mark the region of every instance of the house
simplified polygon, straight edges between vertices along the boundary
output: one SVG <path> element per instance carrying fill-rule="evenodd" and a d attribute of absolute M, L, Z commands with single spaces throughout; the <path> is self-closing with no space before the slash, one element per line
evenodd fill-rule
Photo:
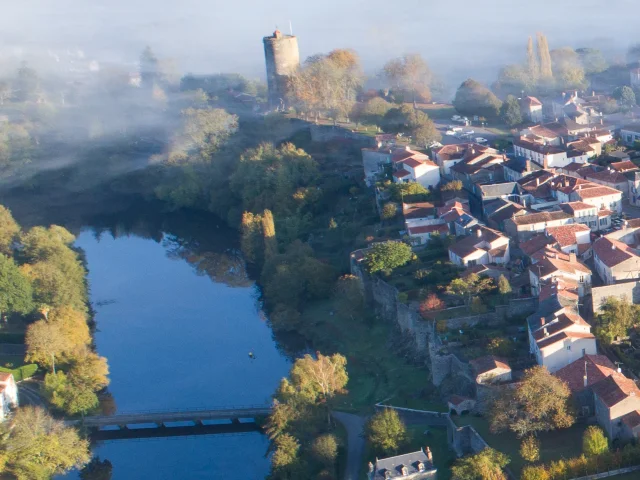
<path fill-rule="evenodd" d="M 531 160 L 544 169 L 564 166 L 570 162 L 567 157 L 567 153 L 565 149 L 561 147 L 549 144 L 535 142 L 531 136 L 522 136 L 518 139 L 514 139 L 513 143 L 515 156 L 522 157 Z"/>
<path fill-rule="evenodd" d="M 640 257 L 637 250 L 618 240 L 606 237 L 600 237 L 592 244 L 594 263 L 597 273 L 606 285 L 610 285 L 620 281 L 640 278 Z"/>
<path fill-rule="evenodd" d="M 526 241 L 519 243 L 519 248 L 522 252 L 527 260 L 527 264 L 532 264 L 538 261 L 538 258 L 541 258 L 541 255 L 535 255 L 539 252 L 543 252 L 547 246 L 555 242 L 552 238 L 543 233 L 535 235 Z"/>
<path fill-rule="evenodd" d="M 559 125 L 555 124 L 549 124 L 545 125 L 539 125 L 531 126 L 519 132 L 521 136 L 527 137 L 538 143 L 556 146 L 560 146 L 562 143 L 562 137 L 567 133 L 561 129 L 558 129 Z"/>
<path fill-rule="evenodd" d="M 608 187 L 622 192 L 622 199 L 629 197 L 629 184 L 627 176 L 612 169 L 601 169 L 591 169 L 588 171 L 581 173 L 585 179 L 594 183 Z"/>
<path fill-rule="evenodd" d="M 596 231 L 600 230 L 598 219 L 598 208 L 593 205 L 583 202 L 577 201 L 575 202 L 571 202 L 559 204 L 558 206 L 561 210 L 571 214 L 574 218 L 574 223 L 581 224 L 588 226 L 592 231 Z"/>
<path fill-rule="evenodd" d="M 586 354 L 585 356 L 556 371 L 553 375 L 563 381 L 568 387 L 578 407 L 578 414 L 583 417 L 589 417 L 595 414 L 595 409 L 592 386 L 617 372 L 615 367 L 608 357 L 601 355 L 594 355 Z"/>
<path fill-rule="evenodd" d="M 640 172 L 630 172 L 626 174 L 629 176 L 628 184 L 629 182 L 629 204 L 636 206 L 640 206 Z"/>
<path fill-rule="evenodd" d="M 505 232 L 516 241 L 521 242 L 528 240 L 537 233 L 542 233 L 548 226 L 559 226 L 574 223 L 573 215 L 560 210 L 561 211 L 553 211 L 532 213 L 517 216 L 504 220 Z"/>
<path fill-rule="evenodd" d="M 470 200 L 479 200 L 479 211 L 484 212 L 486 203 L 498 199 L 510 200 L 514 202 L 520 203 L 521 197 L 524 192 L 521 186 L 516 182 L 503 182 L 501 183 L 477 184 L 472 187 L 473 198 Z"/>
<path fill-rule="evenodd" d="M 464 214 L 460 215 L 453 221 L 454 233 L 457 236 L 462 236 L 471 235 L 474 228 L 480 224 L 476 218 L 471 215 L 467 213 L 462 213 Z"/>
<path fill-rule="evenodd" d="M 536 314 L 528 317 L 528 327 L 530 351 L 536 358 L 538 364 L 544 366 L 553 373 L 588 354 L 593 355 L 597 354 L 595 337 L 591 333 L 591 327 L 583 318 L 572 309 L 565 307 L 547 316 Z"/>
<path fill-rule="evenodd" d="M 615 372 L 591 387 L 594 396 L 595 412 L 596 419 L 611 440 L 622 439 L 637 432 L 638 420 L 638 412 L 640 408 L 640 391 L 634 381 L 617 372 Z"/>
<path fill-rule="evenodd" d="M 406 149 L 392 155 L 393 171 L 393 181 L 396 183 L 402 183 L 415 182 L 420 184 L 426 188 L 431 189 L 440 184 L 440 171 L 436 164 L 430 161 L 426 155 L 407 149 Z"/>
<path fill-rule="evenodd" d="M 386 165 L 390 165 L 393 148 L 379 142 L 376 148 L 361 148 L 363 163 L 365 183 L 370 187 L 374 185 L 379 176 L 383 174 Z"/>
<path fill-rule="evenodd" d="M 602 143 L 596 138 L 589 136 L 585 136 L 566 143 L 566 146 L 569 151 L 579 152 L 580 156 L 585 155 L 589 158 L 593 158 L 602 154 Z M 584 163 L 583 161 L 578 163 Z"/>
<path fill-rule="evenodd" d="M 535 97 L 530 96 L 526 96 L 520 100 L 520 105 L 521 111 L 525 116 L 528 120 L 534 123 L 538 123 L 542 122 L 543 118 L 543 106 L 542 102 Z"/>
<path fill-rule="evenodd" d="M 449 257 L 451 262 L 462 267 L 467 267 L 480 264 L 485 265 L 490 263 L 505 264 L 510 261 L 509 239 L 496 230 L 481 226 L 477 226 L 472 229 L 472 233 L 468 236 L 461 239 L 449 247 Z"/>
<path fill-rule="evenodd" d="M 619 135 L 621 142 L 628 146 L 634 146 L 635 142 L 640 140 L 640 124 L 630 124 L 620 128 Z"/>
<path fill-rule="evenodd" d="M 577 200 L 594 205 L 600 210 L 609 210 L 615 214 L 620 214 L 622 211 L 622 192 L 616 189 L 591 183 L 590 185 L 577 185 L 577 189 L 574 190 L 575 196 L 568 201 L 575 201 Z"/>
<path fill-rule="evenodd" d="M 487 154 L 490 155 L 499 155 L 498 151 L 492 148 L 478 144 L 472 143 L 463 143 L 465 144 L 446 145 L 437 149 L 432 151 L 436 163 L 440 168 L 440 172 L 443 177 L 451 178 L 451 167 L 464 160 L 468 160 L 476 156 Z"/>
<path fill-rule="evenodd" d="M 402 212 L 405 219 L 405 225 L 408 229 L 409 225 L 423 222 L 427 220 L 432 220 L 436 218 L 436 208 L 433 203 L 427 202 L 418 202 L 414 203 L 402 203 Z"/>
<path fill-rule="evenodd" d="M 453 412 L 458 415 L 462 415 L 464 413 L 472 411 L 475 407 L 476 403 L 474 399 L 462 396 L 456 395 L 452 395 L 448 402 L 448 408 L 450 412 Z"/>
<path fill-rule="evenodd" d="M 485 152 L 480 152 L 469 156 L 451 167 L 450 171 L 453 179 L 461 181 L 465 189 L 472 192 L 474 184 L 497 183 L 502 182 L 504 177 L 503 170 L 501 164 L 506 160 L 503 155 L 490 154 Z"/>
<path fill-rule="evenodd" d="M 627 160 L 622 160 L 615 162 L 610 163 L 608 166 L 616 172 L 620 173 L 635 172 L 640 170 L 629 158 L 627 153 Z"/>
<path fill-rule="evenodd" d="M 547 235 L 553 238 L 555 246 L 565 253 L 574 253 L 579 257 L 585 259 L 591 257 L 591 229 L 586 225 L 578 223 L 554 227 L 549 227 L 545 230 Z"/>
<path fill-rule="evenodd" d="M 510 159 L 502 164 L 503 168 L 504 176 L 505 181 L 509 182 L 513 181 L 517 181 L 529 174 L 542 168 L 539 165 L 523 157 L 516 157 L 511 159 Z"/>
<path fill-rule="evenodd" d="M 512 381 L 512 371 L 507 361 L 492 355 L 488 355 L 474 359 L 469 362 L 473 370 L 475 377 L 476 384 L 493 384 Z"/>
<path fill-rule="evenodd" d="M 19 403 L 17 386 L 14 378 L 11 373 L 4 372 L 0 372 L 0 421 L 4 421 L 11 410 L 18 407 Z"/>
<path fill-rule="evenodd" d="M 415 246 L 418 245 L 427 245 L 433 236 L 445 236 L 449 234 L 449 226 L 443 223 L 438 224 L 409 226 L 406 233 L 408 234 L 410 243 Z"/>
<path fill-rule="evenodd" d="M 484 210 L 484 214 L 488 226 L 497 230 L 504 231 L 505 229 L 504 222 L 508 219 L 529 213 L 521 204 L 500 198 L 491 201 L 486 204 Z"/>
<path fill-rule="evenodd" d="M 552 248 L 547 247 L 543 250 L 538 252 L 534 257 L 534 263 L 528 267 L 532 295 L 536 296 L 540 295 L 542 286 L 560 280 L 566 285 L 570 285 L 577 293 L 579 297 L 582 297 L 590 292 L 592 283 L 591 278 L 592 272 L 587 266 L 578 260 L 575 253 L 568 254 Z"/>
<path fill-rule="evenodd" d="M 385 480 L 399 478 L 413 480 L 418 480 L 435 479 L 437 471 L 433 464 L 433 457 L 430 449 L 427 447 L 419 451 L 381 459 L 376 459 L 375 464 L 369 462 L 368 480 Z"/>

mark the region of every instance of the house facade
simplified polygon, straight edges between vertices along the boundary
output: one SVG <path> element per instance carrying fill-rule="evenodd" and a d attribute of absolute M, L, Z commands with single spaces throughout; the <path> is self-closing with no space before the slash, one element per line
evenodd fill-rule
<path fill-rule="evenodd" d="M 12 373 L 0 372 L 0 421 L 4 421 L 12 409 L 17 408 L 19 404 L 17 385 L 13 376 Z"/>
<path fill-rule="evenodd" d="M 369 464 L 368 480 L 387 480 L 399 478 L 413 480 L 435 480 L 437 471 L 433 464 L 433 456 L 429 446 L 419 451 L 382 459 L 376 459 L 375 464 L 371 462 Z"/>
<path fill-rule="evenodd" d="M 505 264 L 510 261 L 510 255 L 509 238 L 494 230 L 481 226 L 476 226 L 470 235 L 459 240 L 448 248 L 450 262 L 462 267 L 468 267 L 476 265 L 485 265 L 490 263 Z"/>
<path fill-rule="evenodd" d="M 605 237 L 601 237 L 596 240 L 593 245 L 593 255 L 595 268 L 597 272 L 604 284 L 609 285 L 622 281 L 640 278 L 640 257 L 637 250 L 616 239 Z"/>

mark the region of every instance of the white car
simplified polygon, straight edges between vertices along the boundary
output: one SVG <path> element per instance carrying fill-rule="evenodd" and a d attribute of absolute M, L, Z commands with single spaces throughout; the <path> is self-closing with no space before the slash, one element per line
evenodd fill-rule
<path fill-rule="evenodd" d="M 455 132 L 452 130 L 448 130 L 444 133 L 446 134 L 444 135 L 451 136 L 455 135 Z"/>
<path fill-rule="evenodd" d="M 469 130 L 464 133 L 467 135 L 471 135 L 475 133 L 474 130 Z"/>
<path fill-rule="evenodd" d="M 488 143 L 488 140 L 486 138 L 480 137 L 476 137 L 475 140 L 476 143 L 481 144 Z"/>
<path fill-rule="evenodd" d="M 458 121 L 462 119 L 462 117 L 458 115 L 453 115 L 451 119 L 453 120 L 451 121 Z"/>
<path fill-rule="evenodd" d="M 434 141 L 428 145 L 428 148 L 432 148 L 431 149 L 435 148 L 439 148 L 443 146 L 440 142 Z"/>
<path fill-rule="evenodd" d="M 462 127 L 454 127 L 450 129 L 454 132 L 461 132 L 463 130 Z"/>

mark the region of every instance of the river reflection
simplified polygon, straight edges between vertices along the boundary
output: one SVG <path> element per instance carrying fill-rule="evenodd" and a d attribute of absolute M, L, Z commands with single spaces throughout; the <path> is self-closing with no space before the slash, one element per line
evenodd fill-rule
<path fill-rule="evenodd" d="M 115 224 L 104 218 L 81 230 L 76 243 L 86 253 L 92 302 L 96 310 L 97 331 L 95 337 L 98 353 L 108 358 L 111 372 L 110 390 L 119 411 L 177 409 L 265 403 L 289 368 L 289 362 L 279 351 L 257 302 L 259 292 L 249 277 L 237 248 L 236 232 L 227 229 L 213 217 L 188 213 L 143 218 L 124 213 Z M 114 441 L 97 445 L 93 452 L 113 464 L 113 479 L 238 478 L 264 478 L 268 470 L 266 437 L 250 434 Z M 256 354 L 255 361 L 248 357 L 250 350 Z M 78 478 L 76 473 L 66 478 Z"/>

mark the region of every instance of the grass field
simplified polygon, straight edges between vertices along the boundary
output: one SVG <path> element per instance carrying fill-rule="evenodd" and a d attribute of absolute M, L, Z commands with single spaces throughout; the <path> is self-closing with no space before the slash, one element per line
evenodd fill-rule
<path fill-rule="evenodd" d="M 395 333 L 389 325 L 381 320 L 352 319 L 339 317 L 331 301 L 313 303 L 303 314 L 303 322 L 305 326 L 305 335 L 310 337 L 315 348 L 326 354 L 331 353 L 340 353 L 346 356 L 349 381 L 347 388 L 349 393 L 336 398 L 335 405 L 339 410 L 368 413 L 372 412 L 374 403 L 393 400 L 395 405 L 421 409 L 446 411 L 445 407 L 435 395 L 435 389 L 431 384 L 428 370 L 423 366 L 413 365 L 389 349 L 389 338 Z"/>
<path fill-rule="evenodd" d="M 582 435 L 587 425 L 579 424 L 567 429 L 541 433 L 538 437 L 541 443 L 540 454 L 540 462 L 545 463 L 563 458 L 568 458 L 579 456 L 582 452 Z M 458 426 L 471 425 L 485 440 L 491 447 L 508 455 L 511 460 L 509 468 L 518 476 L 526 463 L 519 455 L 520 440 L 511 432 L 503 432 L 499 434 L 493 434 L 489 432 L 489 426 L 486 418 L 469 416 L 452 417 Z"/>

